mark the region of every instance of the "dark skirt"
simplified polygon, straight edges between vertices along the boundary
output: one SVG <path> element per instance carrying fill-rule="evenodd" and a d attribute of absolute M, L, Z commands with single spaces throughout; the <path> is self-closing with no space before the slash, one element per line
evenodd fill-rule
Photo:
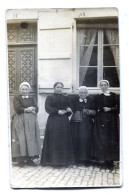
<path fill-rule="evenodd" d="M 35 115 L 31 113 L 25 113 L 23 114 L 16 114 L 13 118 L 11 128 L 11 141 L 12 157 L 23 157 L 27 156 L 32 157 L 39 155 L 41 155 L 41 147 L 40 134 L 38 125 L 36 115 Z"/>
<path fill-rule="evenodd" d="M 92 118 L 87 116 L 88 117 L 83 118 L 83 121 L 81 122 L 71 122 L 71 129 L 73 142 L 74 150 L 75 160 L 77 163 L 86 161 L 90 161 L 92 159 L 91 154 L 91 144 L 92 140 L 93 126 L 93 122 Z"/>
<path fill-rule="evenodd" d="M 69 120 L 67 116 L 65 115 L 61 116 L 57 116 L 49 116 L 47 122 L 46 128 L 44 141 L 41 159 L 41 165 L 44 166 L 48 165 L 51 166 L 68 166 L 73 164 L 74 163 L 74 159 L 73 148 L 72 139 L 70 129 Z"/>
<path fill-rule="evenodd" d="M 94 132 L 92 149 L 92 153 L 95 158 L 99 160 L 108 161 L 118 161 L 119 159 L 119 119 L 118 115 L 111 113 L 107 113 L 101 112 L 99 113 L 98 113 L 95 119 L 94 128 L 93 132 Z"/>

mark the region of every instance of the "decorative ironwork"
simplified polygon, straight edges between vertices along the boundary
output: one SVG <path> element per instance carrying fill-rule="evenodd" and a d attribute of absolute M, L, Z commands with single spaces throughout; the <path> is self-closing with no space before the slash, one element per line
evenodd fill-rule
<path fill-rule="evenodd" d="M 27 43 L 25 42 L 30 43 L 35 42 L 35 37 L 34 39 L 35 35 L 34 37 L 35 33 L 35 26 L 34 24 L 22 23 L 20 24 L 9 24 L 8 27 L 8 42 L 11 43 Z M 28 25 L 25 25 L 26 24 Z"/>
<path fill-rule="evenodd" d="M 9 51 L 8 53 L 8 57 L 9 71 L 9 86 L 10 92 L 17 90 L 16 89 L 16 55 L 15 51 Z"/>
<path fill-rule="evenodd" d="M 17 42 L 17 35 L 16 26 L 14 25 L 9 25 L 8 28 L 8 42 Z"/>
<path fill-rule="evenodd" d="M 30 49 L 32 50 L 27 50 L 21 51 L 20 55 L 21 61 L 21 82 L 26 81 L 30 83 L 31 85 L 35 82 L 33 82 L 34 76 L 34 50 Z"/>
<path fill-rule="evenodd" d="M 19 30 L 19 34 L 18 41 L 21 42 L 33 42 L 34 40 L 34 30 L 33 26 L 29 26 L 26 28 L 20 28 Z"/>

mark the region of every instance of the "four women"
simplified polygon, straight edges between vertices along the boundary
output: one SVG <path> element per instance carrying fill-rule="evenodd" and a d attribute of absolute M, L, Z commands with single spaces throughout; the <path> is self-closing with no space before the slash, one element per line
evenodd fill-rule
<path fill-rule="evenodd" d="M 79 95 L 75 96 L 71 101 L 66 95 L 63 95 L 63 83 L 57 81 L 54 85 L 54 94 L 50 95 L 46 98 L 45 107 L 47 113 L 49 114 L 46 126 L 45 136 L 43 146 L 41 158 L 41 166 L 47 166 L 62 167 L 71 165 L 76 164 L 82 164 L 89 165 L 94 158 L 99 162 L 105 162 L 111 165 L 115 161 L 119 161 L 119 122 L 118 124 L 119 102 L 117 96 L 113 93 L 108 91 L 109 83 L 107 80 L 100 81 L 101 94 L 97 95 L 93 98 L 94 97 L 88 95 L 88 89 L 84 86 L 79 87 Z M 14 98 L 14 108 L 17 114 L 14 116 L 12 126 L 12 157 L 20 157 L 20 161 L 19 164 L 25 164 L 25 157 L 27 157 L 27 161 L 33 163 L 32 159 L 37 155 L 41 155 L 41 149 L 39 137 L 39 132 L 37 123 L 36 118 L 36 114 L 38 109 L 33 99 L 29 97 L 29 90 L 30 86 L 26 81 L 20 85 L 20 93 L 21 95 Z"/>

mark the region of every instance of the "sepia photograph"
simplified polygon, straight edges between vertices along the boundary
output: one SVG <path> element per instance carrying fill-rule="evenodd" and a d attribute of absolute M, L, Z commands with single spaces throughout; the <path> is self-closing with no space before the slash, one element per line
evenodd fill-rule
<path fill-rule="evenodd" d="M 8 78 L 9 108 L 9 141 L 10 187 L 14 189 L 47 189 L 51 188 L 56 189 L 60 188 L 64 189 L 107 188 L 122 187 L 122 166 L 123 166 L 120 122 L 121 117 L 120 106 L 121 99 L 120 88 L 120 72 L 119 25 L 119 18 L 118 9 L 114 7 L 84 8 L 60 8 L 10 9 L 6 10 L 6 19 Z"/>

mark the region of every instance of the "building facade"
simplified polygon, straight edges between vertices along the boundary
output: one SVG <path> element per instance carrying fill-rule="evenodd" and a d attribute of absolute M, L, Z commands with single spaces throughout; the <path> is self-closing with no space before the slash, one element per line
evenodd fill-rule
<path fill-rule="evenodd" d="M 11 118 L 14 112 L 12 102 L 14 95 L 18 94 L 19 86 L 22 81 L 27 81 L 32 85 L 31 95 L 35 96 L 39 107 L 38 118 L 41 136 L 45 135 L 44 134 L 48 114 L 45 111 L 44 105 L 47 95 L 53 93 L 53 84 L 58 81 L 64 82 L 64 92 L 68 94 L 77 94 L 79 86 L 84 85 L 88 87 L 90 94 L 94 94 L 99 93 L 99 88 L 98 84 L 101 79 L 107 79 L 110 83 L 110 89 L 119 95 L 120 85 L 119 48 L 119 39 L 118 16 L 118 12 L 116 8 L 90 8 L 80 9 L 75 9 L 27 9 L 7 10 L 6 16 L 7 26 L 8 63 L 9 81 L 10 103 Z"/>

